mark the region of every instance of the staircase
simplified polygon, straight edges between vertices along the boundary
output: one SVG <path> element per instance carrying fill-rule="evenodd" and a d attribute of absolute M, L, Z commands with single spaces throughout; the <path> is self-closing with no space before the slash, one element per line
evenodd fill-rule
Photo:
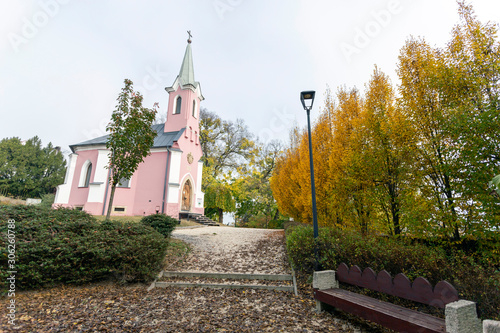
<path fill-rule="evenodd" d="M 157 278 L 151 285 L 148 290 L 155 288 L 178 287 L 184 288 L 189 287 L 195 287 L 219 289 L 257 289 L 274 290 L 294 292 L 297 296 L 296 278 L 294 274 L 255 274 L 233 273 L 218 273 L 196 272 L 184 272 L 162 271 Z"/>
<path fill-rule="evenodd" d="M 208 226 L 220 226 L 216 222 L 212 220 L 201 214 L 193 213 L 180 213 L 179 216 L 180 219 L 185 219 L 196 222 L 197 223 Z"/>

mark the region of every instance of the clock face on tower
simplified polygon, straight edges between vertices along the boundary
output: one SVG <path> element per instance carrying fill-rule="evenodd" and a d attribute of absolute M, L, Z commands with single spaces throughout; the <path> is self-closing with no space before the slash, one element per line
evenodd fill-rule
<path fill-rule="evenodd" d="M 194 162 L 194 158 L 192 154 L 190 152 L 187 156 L 187 160 L 189 164 L 192 164 Z"/>

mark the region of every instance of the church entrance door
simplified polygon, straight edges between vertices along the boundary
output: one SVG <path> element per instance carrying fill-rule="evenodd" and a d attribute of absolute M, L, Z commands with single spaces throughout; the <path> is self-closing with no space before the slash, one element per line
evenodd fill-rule
<path fill-rule="evenodd" d="M 189 211 L 191 210 L 191 206 L 192 188 L 191 181 L 188 179 L 184 184 L 182 191 L 181 211 Z"/>

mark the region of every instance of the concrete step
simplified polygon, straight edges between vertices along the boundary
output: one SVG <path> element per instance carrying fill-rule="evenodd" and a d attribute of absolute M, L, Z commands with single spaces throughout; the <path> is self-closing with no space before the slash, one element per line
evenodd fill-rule
<path fill-rule="evenodd" d="M 266 285 L 257 285 L 235 284 L 220 284 L 198 283 L 193 283 L 171 282 L 156 282 L 154 286 L 158 288 L 175 287 L 185 288 L 190 287 L 208 288 L 215 289 L 259 289 L 270 290 L 285 291 L 294 292 L 294 286 Z"/>
<path fill-rule="evenodd" d="M 285 291 L 294 292 L 297 296 L 296 280 L 294 274 L 283 274 L 225 273 L 201 272 L 189 272 L 167 271 L 162 271 L 148 289 L 149 290 L 155 288 L 178 287 L 182 288 L 195 287 L 218 289 L 259 289 Z M 214 283 L 213 279 L 223 280 L 222 283 Z"/>
<path fill-rule="evenodd" d="M 219 226 L 219 224 L 203 215 L 195 213 L 181 213 L 181 218 L 182 218 L 196 222 L 204 225 L 211 226 Z"/>
<path fill-rule="evenodd" d="M 258 274 L 236 273 L 223 273 L 201 272 L 188 272 L 166 271 L 162 271 L 159 276 L 159 278 L 178 277 L 201 278 L 226 279 L 258 280 L 293 281 L 293 275 L 289 274 Z"/>

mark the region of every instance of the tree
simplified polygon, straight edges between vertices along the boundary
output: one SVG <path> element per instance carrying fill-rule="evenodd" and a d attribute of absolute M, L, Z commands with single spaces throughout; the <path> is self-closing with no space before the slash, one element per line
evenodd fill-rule
<path fill-rule="evenodd" d="M 434 208 L 431 217 L 436 223 L 436 227 L 429 226 L 432 230 L 459 239 L 459 229 L 457 205 L 460 196 L 457 180 L 453 173 L 456 168 L 457 156 L 453 151 L 452 147 L 455 143 L 449 126 L 453 119 L 450 111 L 443 102 L 441 96 L 438 77 L 443 69 L 444 63 L 441 53 L 431 47 L 423 40 L 410 39 L 403 48 L 399 57 L 398 73 L 401 80 L 400 90 L 402 106 L 409 115 L 417 137 L 419 169 L 425 180 L 422 189 L 429 199 L 434 201 Z"/>
<path fill-rule="evenodd" d="M 150 148 L 152 147 L 156 133 L 152 128 L 152 125 L 156 115 L 158 105 L 155 103 L 151 110 L 142 106 L 142 102 L 143 98 L 141 94 L 133 91 L 132 81 L 125 79 L 125 86 L 117 99 L 118 103 L 112 115 L 110 122 L 105 129 L 110 132 L 106 147 L 110 149 L 109 158 L 110 179 L 111 191 L 106 219 L 109 220 L 116 186 L 124 179 L 129 179 L 138 167 L 141 162 L 150 154 Z"/>
<path fill-rule="evenodd" d="M 290 135 L 290 139 L 289 146 L 277 157 L 270 181 L 270 186 L 275 200 L 280 211 L 284 214 L 297 220 L 301 220 L 302 212 L 306 211 L 306 207 L 302 207 L 303 199 L 301 194 L 302 189 L 305 185 L 303 180 L 304 174 L 299 171 L 300 160 L 300 152 L 299 148 L 301 140 L 303 140 L 304 134 L 297 128 L 292 128 Z"/>
<path fill-rule="evenodd" d="M 498 26 L 490 23 L 482 24 L 476 18 L 471 6 L 459 1 L 460 23 L 453 29 L 451 41 L 443 48 L 430 47 L 423 38 L 410 38 L 400 51 L 397 72 L 400 80 L 397 97 L 387 77 L 376 68 L 363 96 L 357 89 L 340 88 L 334 102 L 328 90 L 325 105 L 313 129 L 313 151 L 317 184 L 319 222 L 346 228 L 356 228 L 361 232 L 388 231 L 392 234 L 408 233 L 416 237 L 443 236 L 457 240 L 464 235 L 486 236 L 500 228 L 500 111 L 500 44 L 497 39 Z M 295 130 L 290 145 L 279 158 L 271 182 L 272 190 L 281 211 L 304 222 L 310 221 L 311 214 L 309 169 L 307 165 L 307 144 L 306 133 Z"/>
<path fill-rule="evenodd" d="M 241 165 L 238 170 L 238 177 L 233 184 L 233 191 L 236 203 L 236 217 L 243 223 L 252 223 L 252 225 L 262 227 L 268 227 L 270 220 L 276 220 L 279 216 L 279 212 L 270 187 L 270 179 L 276 163 L 277 158 L 281 152 L 281 144 L 277 141 L 272 141 L 265 145 L 257 145 L 257 149 L 258 153 L 250 163 Z"/>
<path fill-rule="evenodd" d="M 54 193 L 57 186 L 63 182 L 66 168 L 66 163 L 64 157 L 59 148 L 55 147 L 50 143 L 45 147 L 43 147 L 40 139 L 36 136 L 23 143 L 20 139 L 16 137 L 0 140 L 0 192 L 8 195 L 22 197 L 40 197 L 45 194 Z"/>
<path fill-rule="evenodd" d="M 483 25 L 476 17 L 471 6 L 460 0 L 459 5 L 460 23 L 456 25 L 452 31 L 452 39 L 442 51 L 446 66 L 440 73 L 439 84 L 443 101 L 454 121 L 450 122 L 450 130 L 455 144 L 451 147 L 457 159 L 455 172 L 460 193 L 461 229 L 467 233 L 487 233 L 499 225 L 500 201 L 490 185 L 490 180 L 500 172 L 500 137 L 499 133 L 500 123 L 500 44 L 497 39 L 498 25 L 489 22 Z"/>
<path fill-rule="evenodd" d="M 499 223 L 500 203 L 497 196 L 492 194 L 490 180 L 500 172 L 500 141 L 498 133 L 500 126 L 499 102 L 500 82 L 500 45 L 496 39 L 498 27 L 492 23 L 482 24 L 475 17 L 472 7 L 460 0 L 459 9 L 461 23 L 455 26 L 452 32 L 452 38 L 445 48 L 431 48 L 422 40 L 410 39 L 401 51 L 399 67 L 399 74 L 402 82 L 400 90 L 404 107 L 409 111 L 417 132 L 422 172 L 426 180 L 424 189 L 435 202 L 432 218 L 439 223 L 441 230 L 435 230 L 458 239 L 464 234 L 481 234 L 490 232 Z"/>
<path fill-rule="evenodd" d="M 202 159 L 204 164 L 202 189 L 205 193 L 205 207 L 207 216 L 218 216 L 219 222 L 223 223 L 223 212 L 233 212 L 236 206 L 234 199 L 233 190 L 232 186 L 238 174 L 238 168 L 243 164 L 252 160 L 256 151 L 254 141 L 252 141 L 253 136 L 249 131 L 243 120 L 239 119 L 234 122 L 222 120 L 218 115 L 205 109 L 200 109 L 200 139 L 203 155 Z"/>
<path fill-rule="evenodd" d="M 414 141 L 414 135 L 406 115 L 396 103 L 395 93 L 389 78 L 376 67 L 366 90 L 365 96 L 362 132 L 369 142 L 364 152 L 365 156 L 364 162 L 368 169 L 369 177 L 374 181 L 375 189 L 376 203 L 379 207 L 390 233 L 396 235 L 401 234 L 404 227 L 403 218 L 403 212 L 408 211 L 405 206 L 409 199 L 409 181 L 414 172 L 416 149 Z"/>

